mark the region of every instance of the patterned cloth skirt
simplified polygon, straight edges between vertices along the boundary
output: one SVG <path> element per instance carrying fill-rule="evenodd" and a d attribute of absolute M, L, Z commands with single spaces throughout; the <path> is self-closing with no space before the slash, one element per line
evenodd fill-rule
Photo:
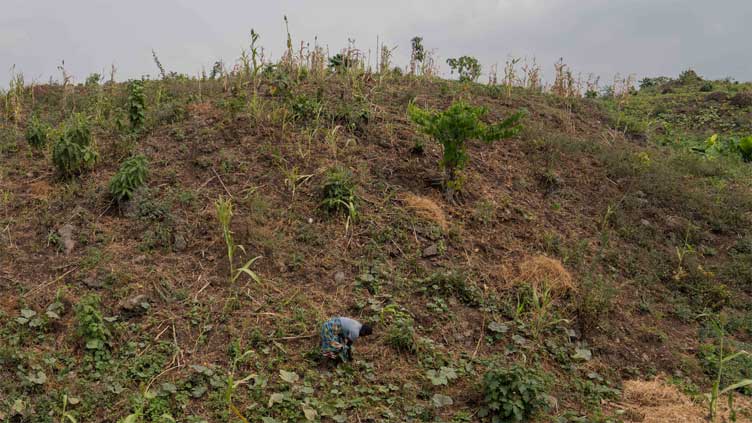
<path fill-rule="evenodd" d="M 340 318 L 332 318 L 322 325 L 320 334 L 321 340 L 321 351 L 324 356 L 333 359 L 340 358 L 344 361 L 348 361 L 349 357 L 348 351 L 349 349 L 342 334 L 342 328 Z"/>

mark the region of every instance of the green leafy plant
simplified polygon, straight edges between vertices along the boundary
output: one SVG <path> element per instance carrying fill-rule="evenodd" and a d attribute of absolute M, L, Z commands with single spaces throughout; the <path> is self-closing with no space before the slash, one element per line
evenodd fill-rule
<path fill-rule="evenodd" d="M 108 327 L 107 322 L 100 309 L 100 300 L 98 296 L 94 295 L 87 295 L 81 299 L 75 307 L 75 315 L 77 322 L 77 334 L 83 340 L 85 349 L 90 353 L 96 370 L 103 370 L 106 363 L 110 357 L 110 351 L 112 335 Z"/>
<path fill-rule="evenodd" d="M 739 140 L 737 147 L 744 161 L 748 162 L 752 162 L 752 135 L 746 137 Z"/>
<path fill-rule="evenodd" d="M 128 115 L 132 130 L 135 132 L 139 131 L 143 129 L 146 117 L 146 102 L 144 90 L 144 82 L 141 80 L 132 80 L 128 86 L 128 97 L 127 101 Z"/>
<path fill-rule="evenodd" d="M 340 53 L 328 58 L 328 66 L 331 71 L 340 73 L 345 71 L 350 68 L 353 64 L 349 57 Z"/>
<path fill-rule="evenodd" d="M 37 150 L 43 149 L 48 144 L 48 137 L 49 127 L 35 115 L 30 120 L 27 127 L 25 137 L 31 147 Z"/>
<path fill-rule="evenodd" d="M 52 149 L 52 160 L 55 165 L 63 176 L 70 177 L 81 173 L 92 168 L 97 161 L 99 156 L 90 131 L 88 120 L 83 114 L 76 114 L 70 118 L 63 129 L 59 133 Z"/>
<path fill-rule="evenodd" d="M 229 265 L 229 276 L 230 282 L 235 282 L 241 274 L 245 274 L 255 281 L 260 283 L 260 277 L 249 268 L 262 256 L 255 257 L 247 261 L 244 265 L 239 268 L 235 268 L 234 261 L 236 250 L 239 249 L 245 253 L 244 246 L 235 244 L 231 227 L 231 223 L 233 215 L 233 206 L 231 198 L 220 197 L 215 203 L 216 210 L 218 219 L 220 223 L 224 239 L 227 249 L 227 253 Z"/>
<path fill-rule="evenodd" d="M 142 155 L 136 155 L 124 161 L 119 170 L 111 179 L 109 183 L 109 191 L 114 200 L 118 202 L 122 202 L 131 198 L 135 190 L 144 184 L 147 176 L 147 169 L 148 163 L 146 158 Z"/>
<path fill-rule="evenodd" d="M 346 226 L 348 229 L 350 222 L 357 218 L 357 208 L 356 210 L 357 197 L 355 193 L 355 186 L 352 178 L 352 174 L 346 169 L 339 167 L 328 170 L 322 190 L 322 198 L 321 207 L 328 212 L 337 212 L 346 211 L 348 216 Z"/>
<path fill-rule="evenodd" d="M 60 418 L 60 422 L 78 423 L 76 419 L 73 414 L 69 411 L 67 409 L 68 404 L 73 404 L 78 402 L 78 399 L 69 398 L 67 394 L 63 394 L 62 407 Z"/>
<path fill-rule="evenodd" d="M 447 198 L 452 202 L 455 192 L 461 190 L 462 182 L 461 171 L 467 162 L 466 141 L 473 139 L 478 139 L 484 142 L 488 143 L 517 135 L 522 128 L 519 122 L 526 113 L 522 110 L 517 112 L 502 122 L 489 125 L 480 121 L 489 113 L 485 107 L 474 107 L 462 101 L 453 104 L 444 111 L 437 111 L 422 109 L 412 103 L 408 105 L 408 114 L 412 121 L 418 125 L 421 131 L 435 139 L 443 148 L 443 156 L 441 164 L 445 171 L 445 186 Z"/>
<path fill-rule="evenodd" d="M 401 317 L 396 319 L 390 324 L 386 334 L 386 342 L 393 348 L 398 351 L 404 352 L 415 353 L 417 350 L 417 346 L 413 319 Z"/>
<path fill-rule="evenodd" d="M 548 405 L 546 392 L 547 388 L 547 382 L 539 370 L 514 364 L 508 368 L 492 369 L 485 374 L 483 380 L 483 405 L 477 414 L 481 417 L 490 417 L 493 423 L 514 422 L 528 422 L 538 411 L 546 409 Z"/>
<path fill-rule="evenodd" d="M 715 356 L 716 361 L 715 366 L 716 376 L 710 392 L 705 394 L 708 400 L 709 416 L 711 422 L 716 421 L 717 415 L 717 404 L 720 397 L 727 395 L 732 414 L 735 414 L 733 408 L 733 396 L 735 391 L 752 385 L 752 379 L 742 379 L 723 388 L 720 387 L 724 378 L 724 371 L 730 363 L 734 360 L 752 355 L 745 350 L 741 350 L 729 355 L 725 355 L 724 349 L 725 343 L 725 323 L 720 316 L 704 314 L 697 317 L 703 317 L 707 318 L 716 335 L 718 342 L 718 347 Z"/>
<path fill-rule="evenodd" d="M 452 74 L 456 72 L 459 76 L 459 80 L 465 82 L 473 82 L 477 81 L 481 73 L 481 66 L 477 59 L 471 56 L 462 56 L 458 58 L 450 58 L 445 62 L 450 66 Z"/>

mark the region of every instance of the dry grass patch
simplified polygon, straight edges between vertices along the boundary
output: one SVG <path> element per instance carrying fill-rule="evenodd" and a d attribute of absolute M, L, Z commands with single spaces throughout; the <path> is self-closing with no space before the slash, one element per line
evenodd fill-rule
<path fill-rule="evenodd" d="M 559 297 L 577 290 L 571 275 L 563 266 L 559 260 L 554 259 L 541 255 L 531 257 L 528 257 L 520 263 L 518 272 L 507 279 L 512 281 L 517 285 L 526 284 L 538 291 L 545 289 L 549 289 L 554 296 Z"/>
<path fill-rule="evenodd" d="M 663 378 L 659 377 L 650 381 L 633 380 L 625 382 L 623 400 L 620 406 L 624 406 L 628 412 L 627 422 L 658 423 L 700 423 L 707 422 L 708 409 L 706 405 L 692 401 L 690 397 L 682 393 L 674 386 L 669 384 Z M 749 416 L 744 416 L 742 410 L 751 410 L 752 404 L 748 399 L 738 396 L 735 401 L 737 412 L 737 422 L 752 422 Z M 719 421 L 728 421 L 729 413 L 724 399 L 719 401 Z"/>
<path fill-rule="evenodd" d="M 400 199 L 405 205 L 410 210 L 418 217 L 432 222 L 438 225 L 441 229 L 445 231 L 448 229 L 448 225 L 446 217 L 443 211 L 439 205 L 431 199 L 408 193 L 401 196 Z"/>

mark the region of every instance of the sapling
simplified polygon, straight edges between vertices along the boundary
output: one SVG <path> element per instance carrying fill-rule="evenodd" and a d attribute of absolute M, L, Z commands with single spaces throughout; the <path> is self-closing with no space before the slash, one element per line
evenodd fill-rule
<path fill-rule="evenodd" d="M 457 58 L 451 58 L 447 60 L 447 63 L 450 67 L 453 75 L 456 71 L 459 76 L 459 80 L 463 82 L 476 82 L 480 76 L 481 72 L 481 66 L 476 58 L 469 56 L 464 56 Z"/>
<path fill-rule="evenodd" d="M 412 103 L 408 105 L 408 115 L 420 128 L 422 132 L 430 136 L 443 146 L 443 157 L 440 163 L 446 173 L 444 182 L 446 196 L 449 201 L 454 201 L 454 194 L 461 189 L 462 183 L 461 171 L 467 162 L 466 142 L 473 139 L 477 139 L 487 143 L 515 136 L 519 133 L 522 127 L 519 122 L 526 113 L 522 110 L 518 111 L 503 121 L 495 124 L 486 124 L 481 121 L 488 113 L 487 108 L 471 106 L 463 101 L 458 101 L 442 112 L 423 109 Z"/>
<path fill-rule="evenodd" d="M 134 132 L 140 131 L 144 127 L 145 119 L 146 103 L 145 98 L 143 81 L 139 80 L 132 80 L 128 86 L 128 114 L 131 125 Z"/>

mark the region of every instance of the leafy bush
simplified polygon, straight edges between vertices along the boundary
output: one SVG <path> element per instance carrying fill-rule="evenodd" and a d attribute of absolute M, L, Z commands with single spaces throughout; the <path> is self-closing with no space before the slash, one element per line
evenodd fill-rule
<path fill-rule="evenodd" d="M 129 120 L 131 124 L 131 128 L 135 131 L 140 131 L 143 127 L 145 122 L 146 104 L 144 90 L 144 83 L 140 80 L 132 80 L 128 86 L 128 96 L 127 103 Z"/>
<path fill-rule="evenodd" d="M 135 190 L 143 185 L 147 176 L 147 167 L 148 163 L 146 158 L 142 155 L 137 155 L 124 161 L 119 170 L 112 178 L 109 183 L 109 191 L 113 198 L 118 202 L 122 202 L 131 198 Z"/>
<path fill-rule="evenodd" d="M 487 143 L 514 136 L 521 130 L 520 119 L 525 115 L 525 111 L 519 111 L 500 123 L 488 125 L 480 121 L 489 113 L 485 107 L 474 107 L 462 101 L 453 104 L 445 110 L 440 112 L 422 109 L 412 103 L 408 105 L 408 115 L 420 128 L 423 132 L 432 137 L 443 146 L 443 157 L 441 164 L 445 171 L 445 181 L 448 200 L 452 200 L 454 191 L 461 188 L 462 182 L 459 172 L 464 166 L 467 160 L 465 141 L 472 139 L 479 139 Z"/>
<path fill-rule="evenodd" d="M 67 123 L 62 131 L 60 131 L 57 139 L 52 148 L 52 160 L 55 165 L 63 176 L 70 177 L 81 173 L 92 168 L 98 159 L 98 154 L 92 137 L 87 118 L 81 114 L 75 114 Z"/>
<path fill-rule="evenodd" d="M 459 80 L 464 82 L 468 81 L 473 82 L 477 81 L 481 73 L 481 66 L 476 58 L 469 56 L 463 56 L 458 58 L 451 58 L 447 60 L 447 63 L 450 67 L 453 75 L 456 71 L 459 76 Z"/>
<path fill-rule="evenodd" d="M 478 413 L 479 417 L 490 417 L 493 423 L 529 421 L 540 410 L 545 410 L 548 405 L 546 399 L 547 382 L 538 370 L 524 367 L 514 364 L 510 368 L 493 369 L 484 374 L 483 385 L 484 404 Z"/>
<path fill-rule="evenodd" d="M 39 150 L 43 149 L 47 144 L 49 127 L 44 123 L 35 115 L 31 119 L 28 124 L 26 131 L 25 138 L 32 148 Z"/>
<path fill-rule="evenodd" d="M 327 212 L 337 212 L 346 211 L 351 219 L 354 219 L 357 215 L 356 207 L 357 197 L 355 193 L 355 186 L 352 180 L 352 175 L 347 169 L 341 168 L 334 168 L 329 171 L 322 189 L 323 198 L 321 205 Z"/>

